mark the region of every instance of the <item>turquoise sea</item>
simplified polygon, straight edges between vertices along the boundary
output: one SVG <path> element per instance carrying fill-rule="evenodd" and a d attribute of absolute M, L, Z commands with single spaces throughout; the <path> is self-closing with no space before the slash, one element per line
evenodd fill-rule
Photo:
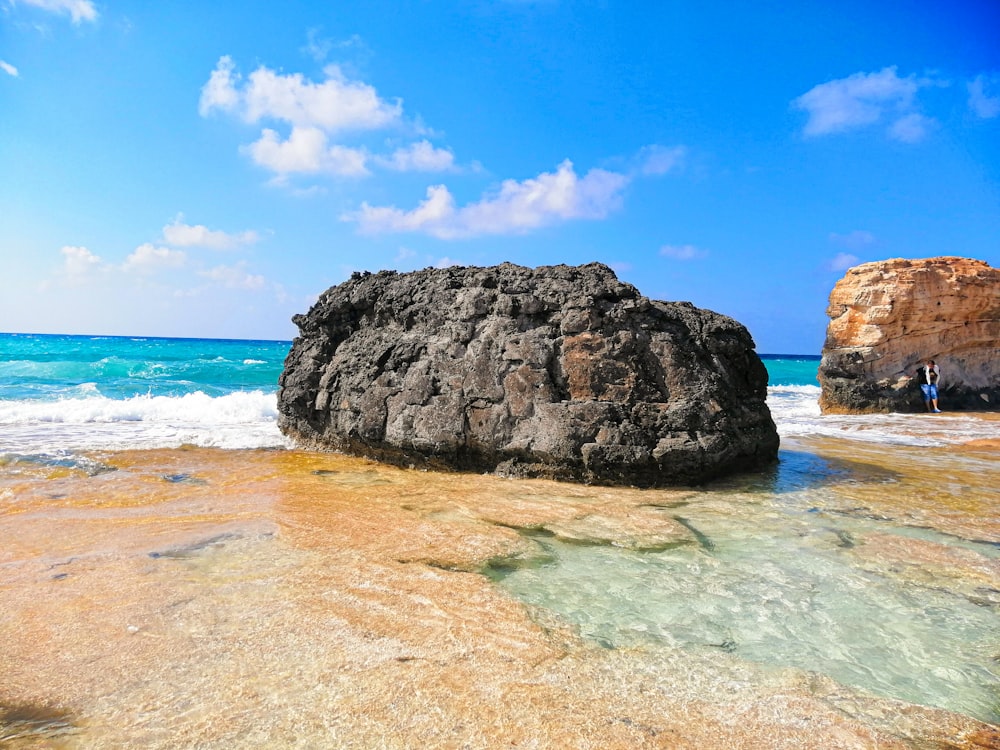
<path fill-rule="evenodd" d="M 54 335 L 4 333 L 0 335 L 0 451 L 56 452 L 70 450 L 175 447 L 182 445 L 229 448 L 289 447 L 277 428 L 276 385 L 291 342 L 285 341 L 226 340 Z M 807 436 L 847 437 L 868 442 L 921 445 L 932 439 L 939 444 L 956 444 L 993 436 L 991 423 L 954 416 L 936 423 L 930 432 L 914 430 L 915 422 L 905 415 L 820 416 L 817 373 L 820 357 L 815 354 L 761 354 L 769 374 L 768 404 L 782 437 Z"/>
<path fill-rule="evenodd" d="M 175 447 L 181 444 L 230 448 L 277 447 L 287 444 L 276 428 L 276 385 L 291 342 L 273 341 L 52 335 L 0 333 L 0 424 L 4 429 L 0 450 L 49 451 L 135 447 Z M 775 400 L 789 413 L 808 411 L 819 393 L 816 375 L 820 357 L 805 355 L 764 355 Z"/>

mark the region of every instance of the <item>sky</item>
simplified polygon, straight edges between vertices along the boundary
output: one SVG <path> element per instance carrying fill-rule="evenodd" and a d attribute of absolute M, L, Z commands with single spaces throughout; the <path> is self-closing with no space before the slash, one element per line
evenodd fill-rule
<path fill-rule="evenodd" d="M 292 315 L 306 312 L 321 292 L 360 271 L 515 263 L 527 266 L 603 262 L 653 300 L 683 300 L 733 317 L 749 328 L 760 353 L 819 354 L 826 333 L 828 293 L 847 268 L 868 261 L 953 255 L 1000 263 L 1000 1 L 685 2 L 625 0 L 368 0 L 364 2 L 87 0 L 0 0 L 0 331 L 105 335 L 292 339 Z"/>

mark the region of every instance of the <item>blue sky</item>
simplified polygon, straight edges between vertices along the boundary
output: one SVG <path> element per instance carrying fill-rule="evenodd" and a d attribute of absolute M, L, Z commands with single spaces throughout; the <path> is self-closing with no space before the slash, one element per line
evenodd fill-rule
<path fill-rule="evenodd" d="M 733 316 L 748 327 L 762 353 L 819 353 L 825 332 L 828 292 L 850 264 L 895 257 L 965 256 L 1000 264 L 1000 2 L 635 2 L 544 0 L 365 2 L 161 2 L 122 0 L 0 0 L 0 331 L 286 339 L 296 334 L 289 318 L 356 270 L 413 269 L 444 265 L 605 263 L 651 298 L 688 301 Z"/>

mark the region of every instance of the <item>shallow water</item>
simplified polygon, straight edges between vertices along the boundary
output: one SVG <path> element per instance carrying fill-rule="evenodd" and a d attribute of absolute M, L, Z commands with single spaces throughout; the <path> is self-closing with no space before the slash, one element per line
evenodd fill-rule
<path fill-rule="evenodd" d="M 997 747 L 1000 640 L 1000 470 L 995 446 L 890 447 L 827 438 L 786 440 L 776 469 L 698 489 L 644 491 L 406 471 L 339 456 L 280 450 L 171 449 L 58 455 L 5 455 L 0 471 L 0 741 L 12 747 L 671 747 L 822 748 Z"/>
<path fill-rule="evenodd" d="M 632 550 L 534 534 L 530 537 L 545 551 L 538 565 L 499 568 L 492 576 L 501 586 L 527 602 L 559 613 L 577 626 L 583 636 L 612 649 L 639 645 L 721 650 L 756 663 L 819 672 L 846 684 L 886 697 L 945 708 L 993 722 L 1000 720 L 1000 561 L 996 499 L 972 511 L 993 514 L 992 523 L 983 524 L 981 540 L 952 534 L 955 518 L 924 519 L 942 529 L 911 526 L 912 519 L 894 516 L 901 508 L 895 503 L 873 502 L 863 507 L 854 506 L 851 485 L 878 486 L 884 495 L 915 491 L 913 483 L 876 466 L 852 466 L 786 450 L 769 490 L 731 483 L 696 494 L 681 507 L 661 507 L 664 516 L 692 530 L 695 540 L 660 551 Z M 964 468 L 992 487 L 1000 486 L 1000 476 L 993 456 Z M 935 513 L 949 513 L 953 508 L 935 488 Z M 883 559 L 890 542 L 902 556 Z"/>

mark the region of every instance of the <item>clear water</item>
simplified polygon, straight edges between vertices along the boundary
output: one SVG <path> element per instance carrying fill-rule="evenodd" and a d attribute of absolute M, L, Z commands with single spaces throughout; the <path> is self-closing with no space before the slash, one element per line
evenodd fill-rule
<path fill-rule="evenodd" d="M 525 565 L 495 567 L 490 573 L 499 585 L 529 604 L 556 612 L 575 626 L 583 637 L 609 648 L 662 647 L 727 652 L 757 664 L 817 672 L 876 695 L 955 710 L 993 723 L 1000 720 L 1000 577 L 958 585 L 941 564 L 921 565 L 921 555 L 940 555 L 1000 574 L 1000 544 L 995 540 L 970 539 L 913 525 L 871 509 L 852 507 L 850 486 L 883 485 L 886 498 L 919 490 L 901 483 L 892 473 L 865 466 L 866 454 L 857 452 L 857 465 L 828 461 L 808 453 L 785 451 L 772 478 L 730 481 L 693 495 L 688 503 L 660 508 L 665 522 L 676 521 L 693 531 L 695 540 L 660 551 L 635 551 L 612 544 L 584 543 L 529 531 L 541 553 Z M 966 458 L 962 472 L 979 473 L 987 484 L 1000 479 L 994 456 Z M 901 539 L 914 559 L 880 559 L 878 544 Z M 1000 509 L 995 495 L 981 488 L 990 522 L 996 526 Z M 956 466 L 946 457 L 928 469 L 946 475 Z"/>
<path fill-rule="evenodd" d="M 1000 438 L 1000 421 L 949 415 L 942 419 L 910 416 L 825 417 L 818 412 L 817 356 L 763 356 L 770 375 L 769 404 L 785 446 L 777 470 L 693 491 L 685 502 L 658 504 L 656 491 L 647 496 L 666 527 L 679 525 L 690 532 L 686 541 L 657 551 L 637 551 L 605 540 L 571 541 L 552 533 L 528 532 L 539 553 L 517 564 L 502 564 L 488 571 L 499 586 L 530 605 L 558 614 L 590 641 L 608 648 L 682 649 L 735 656 L 768 669 L 792 668 L 816 672 L 877 695 L 945 708 L 993 722 L 1000 721 L 1000 580 L 961 574 L 963 568 L 993 571 L 999 557 L 996 534 L 977 538 L 975 524 L 998 528 L 1000 472 L 995 453 L 940 452 L 939 447 Z M 227 448 L 289 447 L 276 428 L 276 389 L 288 342 L 134 339 L 0 334 L 0 467 L 39 462 L 50 467 L 91 465 L 84 451 L 172 447 L 189 444 Z M 901 562 L 878 554 L 886 539 L 909 546 Z M 946 492 L 940 507 L 915 510 L 918 499 Z M 936 566 L 923 559 L 937 555 L 947 562 Z"/>

